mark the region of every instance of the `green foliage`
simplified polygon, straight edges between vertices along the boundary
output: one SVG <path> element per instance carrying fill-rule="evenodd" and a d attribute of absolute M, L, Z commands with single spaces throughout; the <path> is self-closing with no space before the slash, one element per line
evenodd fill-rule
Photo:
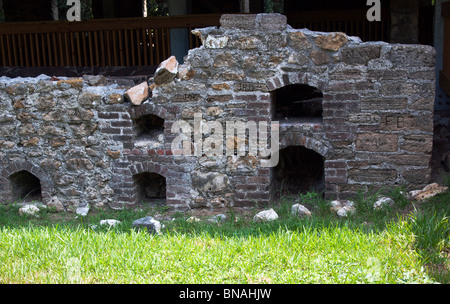
<path fill-rule="evenodd" d="M 147 16 L 168 16 L 168 2 L 164 0 L 147 0 Z"/>
<path fill-rule="evenodd" d="M 267 13 L 283 13 L 284 11 L 284 0 L 264 0 L 264 12 Z"/>
<path fill-rule="evenodd" d="M 415 245 L 421 252 L 426 254 L 428 258 L 432 254 L 438 254 L 449 248 L 450 248 L 450 229 L 449 218 L 446 214 L 442 215 L 439 215 L 435 213 L 431 214 L 427 212 L 418 211 L 409 215 L 410 225 L 410 229 L 415 237 Z"/>

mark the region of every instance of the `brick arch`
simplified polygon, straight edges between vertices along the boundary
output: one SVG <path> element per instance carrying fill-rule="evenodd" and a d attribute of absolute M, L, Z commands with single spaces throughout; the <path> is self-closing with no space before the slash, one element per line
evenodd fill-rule
<path fill-rule="evenodd" d="M 307 73 L 286 73 L 279 75 L 274 76 L 266 80 L 266 84 L 269 91 L 275 91 L 275 90 L 289 85 L 298 84 L 308 85 L 314 87 L 318 89 L 325 95 L 324 91 L 328 83 L 328 79 L 323 75 L 317 75 L 306 72 Z"/>
<path fill-rule="evenodd" d="M 10 176 L 16 173 L 21 171 L 25 171 L 30 173 L 37 177 L 40 181 L 41 187 L 41 193 L 42 199 L 45 203 L 49 201 L 51 197 L 51 192 L 53 191 L 51 182 L 44 170 L 37 166 L 36 166 L 29 162 L 25 161 L 21 161 L 19 162 L 14 162 L 5 167 L 1 172 L 0 183 L 0 197 L 6 200 L 12 200 L 11 185 L 9 179 Z"/>
<path fill-rule="evenodd" d="M 132 119 L 136 119 L 142 116 L 147 115 L 154 115 L 164 119 L 166 119 L 169 114 L 167 110 L 164 108 L 160 106 L 156 105 L 152 103 L 146 103 L 139 106 L 134 106 L 131 108 L 129 112 Z"/>
<path fill-rule="evenodd" d="M 291 138 L 284 138 L 284 139 L 280 141 L 280 145 L 279 148 L 280 150 L 287 147 L 292 146 L 302 146 L 313 151 L 317 153 L 326 159 L 328 155 L 330 149 L 329 148 L 325 143 L 316 139 L 309 137 L 303 136 L 299 137 L 295 136 Z"/>
<path fill-rule="evenodd" d="M 132 164 L 129 166 L 129 170 L 133 176 L 137 174 L 147 172 L 152 173 L 156 173 L 166 178 L 166 179 L 177 175 L 175 171 L 171 170 L 166 167 L 156 163 L 154 163 L 150 161 L 139 162 L 141 163 Z"/>
<path fill-rule="evenodd" d="M 129 180 L 132 181 L 133 185 L 130 189 L 130 191 L 133 197 L 133 203 L 138 203 L 137 200 L 138 198 L 136 184 L 134 184 L 134 176 L 143 173 L 155 173 L 160 175 L 165 178 L 166 182 L 166 205 L 172 205 L 178 202 L 174 201 L 175 197 L 173 194 L 178 192 L 177 187 L 183 183 L 183 173 L 172 170 L 160 164 L 149 161 L 144 161 L 142 162 L 136 163 L 129 165 L 128 170 L 130 173 Z"/>

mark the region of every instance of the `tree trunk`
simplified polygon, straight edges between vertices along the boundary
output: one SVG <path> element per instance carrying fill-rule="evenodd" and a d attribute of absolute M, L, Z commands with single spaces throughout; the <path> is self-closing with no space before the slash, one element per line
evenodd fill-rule
<path fill-rule="evenodd" d="M 0 23 L 3 22 L 5 22 L 5 18 L 3 8 L 3 0 L 0 0 Z"/>
<path fill-rule="evenodd" d="M 52 16 L 53 20 L 59 20 L 59 15 L 57 2 L 59 1 L 56 0 L 51 0 L 51 4 Z"/>
<path fill-rule="evenodd" d="M 143 17 L 147 17 L 148 13 L 147 8 L 147 0 L 142 0 L 142 9 Z"/>

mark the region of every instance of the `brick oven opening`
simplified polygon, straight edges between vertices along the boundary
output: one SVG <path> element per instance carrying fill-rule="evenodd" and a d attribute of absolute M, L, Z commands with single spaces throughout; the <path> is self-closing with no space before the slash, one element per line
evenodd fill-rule
<path fill-rule="evenodd" d="M 156 173 L 147 172 L 143 172 L 133 176 L 134 181 L 137 191 L 137 202 L 140 203 L 147 204 L 164 205 L 166 201 L 166 178 Z"/>
<path fill-rule="evenodd" d="M 41 185 L 40 180 L 36 176 L 29 172 L 24 170 L 25 171 L 20 171 L 12 174 L 9 178 L 11 184 L 12 196 L 14 201 L 22 201 L 27 202 L 38 201 L 42 201 Z"/>
<path fill-rule="evenodd" d="M 284 86 L 272 92 L 272 103 L 273 115 L 272 120 L 283 122 L 286 121 L 292 122 L 296 121 L 301 122 L 322 122 L 322 107 L 323 95 L 321 91 L 316 88 L 302 84 L 294 84 L 292 85 Z"/>
<path fill-rule="evenodd" d="M 136 136 L 135 144 L 134 142 L 135 147 L 139 147 L 153 149 L 158 148 L 164 145 L 164 119 L 151 114 L 141 116 L 135 120 Z"/>
<path fill-rule="evenodd" d="M 302 146 L 289 146 L 279 151 L 279 162 L 277 166 L 273 168 L 273 191 L 275 191 L 275 196 L 278 197 L 282 195 L 292 195 L 305 194 L 310 191 L 321 193 L 325 190 L 324 159 L 321 155 L 313 151 Z"/>

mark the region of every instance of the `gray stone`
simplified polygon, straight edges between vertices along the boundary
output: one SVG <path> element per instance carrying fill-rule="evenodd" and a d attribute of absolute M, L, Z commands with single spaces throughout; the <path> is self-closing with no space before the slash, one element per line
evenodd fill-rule
<path fill-rule="evenodd" d="M 56 211 L 60 212 L 65 211 L 65 209 L 63 203 L 59 200 L 57 196 L 54 196 L 48 201 L 47 206 L 50 208 L 54 208 Z"/>
<path fill-rule="evenodd" d="M 340 217 L 346 217 L 350 214 L 353 214 L 355 211 L 355 209 L 351 207 L 343 206 L 345 207 L 343 207 L 337 211 L 337 215 Z"/>
<path fill-rule="evenodd" d="M 90 208 L 88 204 L 87 204 L 83 206 L 79 206 L 76 210 L 75 213 L 82 216 L 87 216 L 88 213 Z"/>
<path fill-rule="evenodd" d="M 90 86 L 103 86 L 107 85 L 107 79 L 105 76 L 101 75 L 83 75 L 83 78 L 84 82 Z"/>
<path fill-rule="evenodd" d="M 388 197 L 380 197 L 382 198 L 378 198 L 374 205 L 373 204 L 374 209 L 379 209 L 384 207 L 385 206 L 392 206 L 394 204 L 394 200 Z"/>
<path fill-rule="evenodd" d="M 257 15 L 253 14 L 223 14 L 220 19 L 220 23 L 223 28 L 243 29 L 248 30 L 254 29 L 256 25 L 256 19 Z"/>
<path fill-rule="evenodd" d="M 307 216 L 311 216 L 311 212 L 304 206 L 300 204 L 294 204 L 291 208 L 291 214 L 297 216 L 302 217 Z"/>
<path fill-rule="evenodd" d="M 354 202 L 346 200 L 342 201 L 338 200 L 333 200 L 335 201 L 331 201 L 331 209 L 336 212 L 339 217 L 346 217 L 350 214 L 353 214 L 356 210 L 354 206 Z"/>
<path fill-rule="evenodd" d="M 137 228 L 144 227 L 147 229 L 148 233 L 153 234 L 157 234 L 161 233 L 161 223 L 153 218 L 152 216 L 146 216 L 148 217 L 141 218 L 137 220 L 133 221 L 132 226 Z"/>

